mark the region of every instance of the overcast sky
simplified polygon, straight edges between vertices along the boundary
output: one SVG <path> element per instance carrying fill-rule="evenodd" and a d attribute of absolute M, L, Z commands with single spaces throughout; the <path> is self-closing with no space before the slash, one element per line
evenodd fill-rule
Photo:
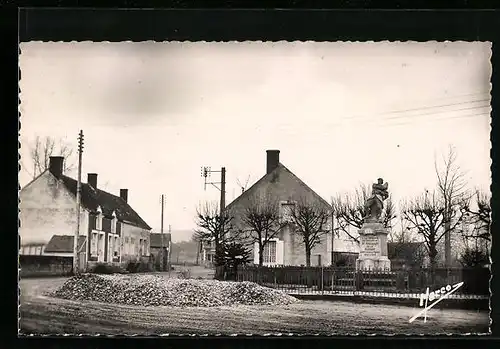
<path fill-rule="evenodd" d="M 118 195 L 120 188 L 129 188 L 129 203 L 154 228 L 160 228 L 160 194 L 166 194 L 165 226 L 172 225 L 174 241 L 189 239 L 188 231 L 193 230 L 195 209 L 203 200 L 219 200 L 219 191 L 211 186 L 204 192 L 200 166 L 227 169 L 227 203 L 241 193 L 237 181 L 252 184 L 266 173 L 266 149 L 280 149 L 280 161 L 326 200 L 336 193 L 352 189 L 360 183 L 370 183 L 382 176 L 389 184 L 389 189 L 396 201 L 435 187 L 434 156 L 443 154 L 450 143 L 456 147 L 459 164 L 466 171 L 470 186 L 489 189 L 490 181 L 490 43 L 435 43 L 315 43 L 311 42 L 247 43 L 131 43 L 50 43 L 32 42 L 21 44 L 21 152 L 23 169 L 20 173 L 20 185 L 28 184 L 32 174 L 27 145 L 38 135 L 62 138 L 75 146 L 79 129 L 84 130 L 83 181 L 89 171 L 98 173 L 98 186 Z"/>

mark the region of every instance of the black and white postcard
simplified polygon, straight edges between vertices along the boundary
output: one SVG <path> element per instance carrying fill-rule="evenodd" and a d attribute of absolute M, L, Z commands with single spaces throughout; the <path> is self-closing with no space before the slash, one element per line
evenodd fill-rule
<path fill-rule="evenodd" d="M 454 41 L 317 42 L 311 41 L 154 42 L 54 42 L 32 41 L 20 43 L 20 109 L 19 236 L 20 334 L 119 335 L 240 335 L 257 334 L 382 335 L 489 334 L 491 220 L 490 198 L 491 42 Z"/>

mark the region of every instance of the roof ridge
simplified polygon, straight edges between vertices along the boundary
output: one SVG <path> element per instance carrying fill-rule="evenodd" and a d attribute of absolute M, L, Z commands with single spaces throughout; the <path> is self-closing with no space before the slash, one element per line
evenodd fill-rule
<path fill-rule="evenodd" d="M 271 172 L 267 173 L 258 180 L 248 189 L 241 194 L 235 199 L 226 206 L 226 209 L 231 207 L 232 205 L 241 200 L 241 198 L 245 196 L 245 194 L 251 191 L 259 182 L 263 181 L 266 177 L 270 176 L 276 171 L 280 168 L 282 168 L 287 171 L 299 181 L 299 183 L 303 185 L 306 189 L 310 191 L 316 196 L 323 201 L 323 203 L 327 205 L 329 207 L 331 207 L 331 204 L 329 203 L 315 191 L 310 187 L 295 174 L 282 163 L 278 161 L 278 164 L 275 169 L 274 168 Z"/>
<path fill-rule="evenodd" d="M 329 203 L 315 191 L 303 181 L 295 174 L 284 165 L 280 163 L 278 164 L 280 165 L 291 174 L 302 184 L 315 195 L 319 197 L 328 207 L 331 207 L 331 204 Z"/>
<path fill-rule="evenodd" d="M 150 230 L 152 228 L 146 222 L 129 203 L 119 196 L 99 188 L 95 188 L 88 183 L 82 182 L 82 189 L 85 188 L 85 190 L 91 190 L 90 196 L 82 195 L 82 203 L 82 204 L 91 210 L 96 208 L 91 207 L 94 206 L 83 198 L 88 197 L 86 198 L 91 202 L 100 206 L 110 206 L 109 210 L 118 210 L 122 211 L 123 217 L 119 220 L 126 221 L 144 229 Z M 67 175 L 62 175 L 63 183 L 70 192 L 73 193 L 73 189 L 76 190 L 76 187 L 71 189 L 68 185 L 68 181 L 77 182 L 77 180 Z M 117 200 L 116 203 L 106 203 L 106 200 L 109 201 Z M 110 197 L 111 199 L 105 199 L 105 197 Z M 85 192 L 82 190 L 82 194 Z M 121 208 L 120 205 L 124 205 Z"/>

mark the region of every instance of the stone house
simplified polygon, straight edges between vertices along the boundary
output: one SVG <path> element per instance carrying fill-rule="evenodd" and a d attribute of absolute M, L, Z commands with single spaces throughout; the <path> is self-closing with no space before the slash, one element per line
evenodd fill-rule
<path fill-rule="evenodd" d="M 97 173 L 88 173 L 87 183 L 81 183 L 80 237 L 84 237 L 84 242 L 80 247 L 80 260 L 82 268 L 91 267 L 98 263 L 104 263 L 125 265 L 130 261 L 148 260 L 150 253 L 150 226 L 132 208 L 128 202 L 128 189 L 121 189 L 119 197 L 98 188 L 97 183 Z M 73 255 L 73 235 L 76 228 L 76 201 L 77 181 L 63 174 L 63 157 L 51 157 L 49 168 L 24 187 L 20 193 L 20 254 L 34 252 L 39 254 L 62 255 Z"/>
<path fill-rule="evenodd" d="M 160 261 L 161 257 L 160 254 L 162 247 L 162 233 L 150 233 L 150 253 L 154 262 L 156 270 L 159 270 L 160 266 Z M 164 233 L 163 236 L 164 263 L 165 271 L 168 263 L 171 259 L 171 233 Z"/>
<path fill-rule="evenodd" d="M 211 241 L 205 241 L 198 246 L 198 247 L 200 251 L 202 264 L 208 267 L 210 267 L 214 265 L 215 261 L 215 244 Z"/>
<path fill-rule="evenodd" d="M 241 219 L 247 207 L 252 204 L 253 200 L 264 197 L 279 203 L 279 207 L 281 219 L 286 219 L 291 209 L 299 202 L 305 202 L 323 207 L 330 212 L 332 206 L 302 181 L 279 161 L 280 150 L 267 150 L 267 167 L 265 175 L 228 205 L 226 209 L 234 218 L 234 225 L 241 228 L 245 226 Z M 264 265 L 269 266 L 289 265 L 298 266 L 306 264 L 306 253 L 300 237 L 292 224 L 287 224 L 274 239 L 264 246 Z M 341 252 L 336 250 L 332 239 L 331 222 L 331 217 L 327 225 L 328 233 L 322 236 L 320 243 L 315 246 L 311 253 L 311 266 L 330 265 L 334 259 L 334 251 Z M 259 257 L 257 241 L 249 246 L 252 251 L 254 264 L 258 264 Z"/>

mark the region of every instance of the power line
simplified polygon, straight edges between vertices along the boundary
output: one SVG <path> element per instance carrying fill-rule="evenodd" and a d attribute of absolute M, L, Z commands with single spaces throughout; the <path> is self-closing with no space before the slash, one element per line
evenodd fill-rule
<path fill-rule="evenodd" d="M 439 105 L 430 106 L 400 110 L 395 110 L 381 113 L 373 114 L 373 116 L 380 116 L 393 114 L 409 112 L 414 111 L 425 110 L 437 108 L 447 107 L 451 106 L 467 104 L 484 102 L 488 102 L 491 100 L 487 99 L 479 99 L 481 100 L 476 100 L 459 102 Z M 360 115 L 358 116 L 352 116 L 345 119 L 357 119 L 369 117 L 368 115 Z"/>
<path fill-rule="evenodd" d="M 460 115 L 447 117 L 443 117 L 428 119 L 424 119 L 423 122 L 436 121 L 453 119 L 468 118 L 490 115 L 490 113 L 474 113 L 476 114 Z M 378 125 L 373 125 L 373 127 L 385 127 L 398 126 L 402 126 L 412 124 L 412 122 L 406 121 L 407 122 L 393 123 L 392 122 L 386 123 L 382 123 Z"/>
<path fill-rule="evenodd" d="M 367 120 L 367 123 L 371 124 L 371 123 L 375 122 L 379 123 L 377 122 L 388 120 L 393 120 L 411 118 L 418 118 L 418 117 L 431 115 L 440 114 L 451 113 L 459 111 L 470 110 L 485 108 L 491 108 L 491 106 L 489 105 L 485 105 L 483 106 L 479 106 L 471 107 L 456 109 L 440 111 L 427 113 L 423 113 L 410 115 L 403 115 L 390 117 L 376 118 L 372 118 L 372 120 Z"/>
<path fill-rule="evenodd" d="M 417 114 L 413 115 L 406 115 L 390 117 L 382 118 L 386 120 L 411 117 L 416 117 L 421 116 L 438 114 L 447 113 L 458 111 L 469 110 L 484 108 L 488 108 L 492 106 L 488 105 L 485 105 L 483 106 L 479 106 L 471 107 L 456 109 L 440 111 L 434 112 Z"/>

